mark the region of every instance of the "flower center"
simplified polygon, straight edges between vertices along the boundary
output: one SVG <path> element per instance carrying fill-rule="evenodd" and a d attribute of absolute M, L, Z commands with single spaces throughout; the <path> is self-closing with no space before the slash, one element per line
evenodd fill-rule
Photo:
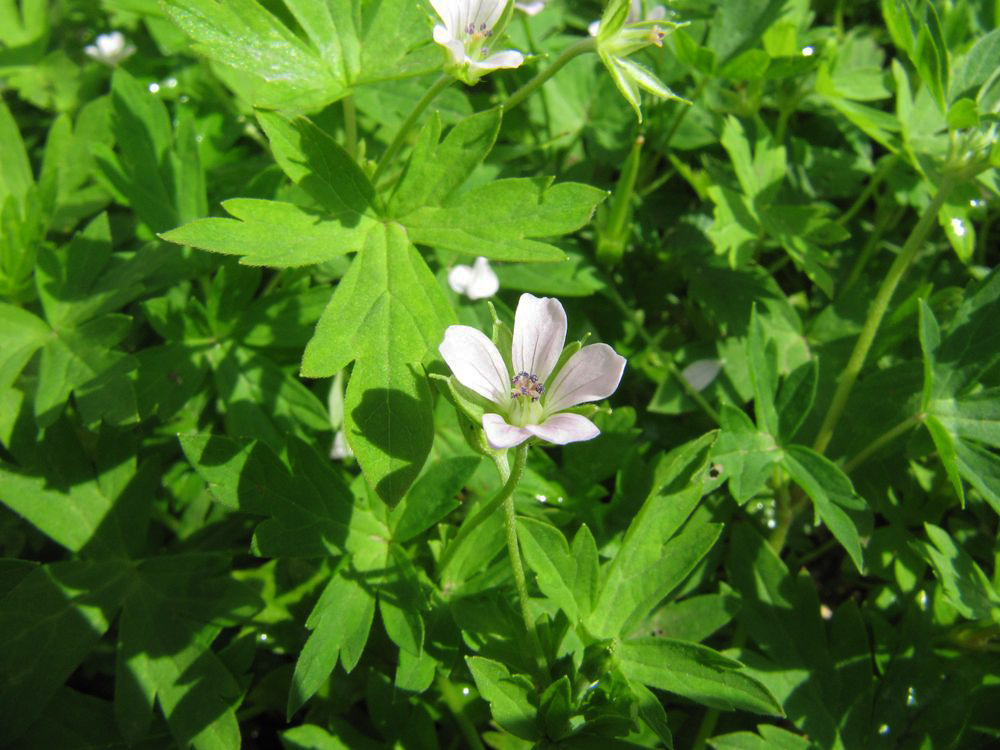
<path fill-rule="evenodd" d="M 535 374 L 522 371 L 512 378 L 511 399 L 516 401 L 522 398 L 536 403 L 545 391 L 544 385 Z"/>
<path fill-rule="evenodd" d="M 488 28 L 485 23 L 481 23 L 477 30 L 475 23 L 469 23 L 463 31 L 474 40 L 478 40 L 491 37 L 493 33 L 492 29 Z"/>

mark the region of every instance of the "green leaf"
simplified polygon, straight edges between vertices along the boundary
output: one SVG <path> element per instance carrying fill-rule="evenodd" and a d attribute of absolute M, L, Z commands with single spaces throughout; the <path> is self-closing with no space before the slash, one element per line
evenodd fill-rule
<path fill-rule="evenodd" d="M 622 642 L 617 649 L 620 667 L 628 678 L 649 686 L 681 695 L 704 705 L 723 710 L 741 710 L 768 715 L 783 716 L 782 707 L 763 684 L 741 671 L 744 665 L 704 646 L 668 638 L 656 639 L 643 639 Z"/>
<path fill-rule="evenodd" d="M 773 725 L 759 725 L 757 728 L 760 735 L 749 732 L 738 732 L 717 736 L 708 741 L 709 746 L 715 750 L 808 750 L 811 746 L 808 739 Z"/>
<path fill-rule="evenodd" d="M 522 675 L 512 675 L 505 665 L 499 662 L 479 656 L 469 656 L 466 660 L 480 694 L 488 701 L 494 720 L 502 727 L 516 736 L 528 740 L 538 740 L 541 735 L 535 709 L 530 700 L 534 690 L 530 680 Z"/>
<path fill-rule="evenodd" d="M 207 213 L 207 201 L 194 130 L 186 127 L 172 131 L 168 113 L 164 103 L 124 70 L 118 67 L 112 77 L 112 126 L 118 151 L 117 155 L 102 143 L 94 143 L 93 147 L 101 175 L 112 190 L 120 195 L 153 232 L 163 232 Z"/>
<path fill-rule="evenodd" d="M 286 0 L 280 15 L 251 0 L 240 0 L 222 5 L 210 0 L 170 0 L 165 5 L 170 18 L 195 41 L 195 49 L 221 65 L 221 77 L 257 106 L 285 110 L 316 111 L 350 93 L 351 87 L 425 73 L 439 66 L 440 54 L 427 43 L 426 16 L 420 7 L 410 3 L 316 2 L 312 0 Z"/>
<path fill-rule="evenodd" d="M 823 456 L 804 446 L 790 446 L 785 450 L 783 464 L 793 479 L 812 500 L 819 516 L 848 553 L 859 572 L 864 573 L 864 557 L 860 538 L 870 535 L 874 522 L 873 514 L 864 499 L 857 495 L 849 479 L 838 466 Z"/>
<path fill-rule="evenodd" d="M 790 719 L 822 747 L 844 748 L 839 736 L 838 721 L 841 698 L 814 585 L 808 573 L 790 574 L 784 563 L 765 540 L 745 524 L 733 528 L 727 565 L 730 580 L 741 596 L 740 621 L 770 661 L 754 673 L 779 699 Z M 855 696 L 845 696 L 849 701 Z"/>
<path fill-rule="evenodd" d="M 348 543 L 353 497 L 333 468 L 310 448 L 298 441 L 291 441 L 289 448 L 289 465 L 284 464 L 265 444 L 241 442 L 226 437 L 197 434 L 179 436 L 182 449 L 216 500 L 227 507 L 269 518 L 258 526 L 254 535 L 253 547 L 259 554 L 270 557 L 325 557 L 344 550 Z"/>
<path fill-rule="evenodd" d="M 925 15 L 924 22 L 920 27 L 912 60 L 919 71 L 922 81 L 932 93 L 940 111 L 946 112 L 946 100 L 950 73 L 947 44 L 944 38 L 940 20 L 933 4 L 924 5 Z"/>
<path fill-rule="evenodd" d="M 241 699 L 241 690 L 233 675 L 209 646 L 221 630 L 221 625 L 212 622 L 212 608 L 224 615 L 228 625 L 234 621 L 224 604 L 236 603 L 215 587 L 213 572 L 202 560 L 187 561 L 167 559 L 154 561 L 131 589 L 119 625 L 119 665 L 116 701 L 124 701 L 129 710 L 120 707 L 118 715 L 126 731 L 140 733 L 143 725 L 131 725 L 141 714 L 130 713 L 144 706 L 151 707 L 154 696 L 177 743 L 183 746 L 192 745 L 199 750 L 234 750 L 240 747 L 240 732 L 235 710 Z M 259 606 L 247 590 L 237 596 L 250 596 L 244 616 L 251 615 Z M 151 650 L 149 644 L 158 644 Z"/>
<path fill-rule="evenodd" d="M 666 468 L 665 484 L 653 490 L 629 526 L 618 552 L 608 565 L 597 601 L 587 622 L 587 627 L 595 636 L 608 638 L 618 636 L 631 618 L 642 617 L 683 578 L 712 545 L 720 532 L 714 525 L 698 524 L 677 535 L 700 500 L 705 468 L 715 435 L 710 433 L 671 452 L 664 460 Z M 679 557 L 664 556 L 666 548 Z"/>
<path fill-rule="evenodd" d="M 775 465 L 781 459 L 781 451 L 774 438 L 770 435 L 757 429 L 745 412 L 725 403 L 721 411 L 721 431 L 713 449 L 712 458 L 729 484 L 729 489 L 736 501 L 742 505 L 765 488 Z"/>
<path fill-rule="evenodd" d="M 924 555 L 933 567 L 944 588 L 945 594 L 963 617 L 970 619 L 992 620 L 1000 608 L 1000 596 L 980 567 L 966 551 L 956 544 L 954 540 L 944 529 L 929 523 L 923 524 L 931 544 L 923 544 Z"/>
<path fill-rule="evenodd" d="M 339 658 L 347 672 L 351 671 L 357 664 L 368 638 L 374 616 L 376 601 L 370 586 L 359 581 L 359 575 L 384 567 L 387 549 L 382 545 L 372 545 L 373 551 L 364 558 L 355 558 L 356 569 L 340 571 L 333 576 L 310 615 L 306 625 L 312 630 L 297 660 L 288 699 L 287 716 L 291 717 L 327 681 Z"/>
<path fill-rule="evenodd" d="M 317 431 L 328 432 L 330 428 L 329 419 L 325 406 L 295 375 L 282 369 L 269 358 L 246 348 L 234 346 L 223 346 L 208 355 L 215 367 L 214 380 L 225 409 L 224 419 L 228 432 L 233 435 L 259 439 L 280 451 L 289 434 L 306 435 Z"/>
<path fill-rule="evenodd" d="M 720 64 L 725 62 L 733 56 L 756 44 L 763 34 L 780 15 L 784 6 L 782 0 L 725 0 L 717 5 L 713 19 L 708 25 L 709 31 L 707 45 L 714 53 Z"/>
<path fill-rule="evenodd" d="M 0 206 L 8 196 L 13 196 L 18 202 L 22 201 L 29 190 L 35 183 L 34 177 L 28 157 L 17 123 L 4 102 L 0 99 L 0 140 L 4 145 L 0 157 Z M 5 22 L 0 25 L 6 27 Z"/>
<path fill-rule="evenodd" d="M 423 259 L 408 240 L 405 232 L 398 224 L 375 225 L 369 233 L 364 247 L 338 285 L 316 328 L 303 356 L 302 373 L 308 377 L 331 377 L 356 358 L 377 357 L 381 366 L 399 370 L 403 364 L 420 362 L 428 351 L 435 351 L 442 339 L 445 327 L 454 320 L 450 305 Z"/>
<path fill-rule="evenodd" d="M 0 350 L 0 391 L 5 390 L 12 385 L 34 354 L 47 343 L 51 336 L 51 331 L 47 325 L 32 313 L 15 306 L 0 302 L 0 339 L 5 343 Z"/>
<path fill-rule="evenodd" d="M 979 37 L 965 56 L 961 65 L 957 66 L 956 73 L 953 82 L 952 91 L 958 95 L 975 96 L 977 89 L 989 80 L 1000 66 L 1000 28 L 996 28 L 988 33 Z"/>
<path fill-rule="evenodd" d="M 110 626 L 126 589 L 128 568 L 118 561 L 100 563 L 72 561 L 40 566 L 26 575 L 0 602 L 0 674 L 0 716 L 5 742 L 13 741 L 42 713 L 49 699 L 88 655 Z"/>
<path fill-rule="evenodd" d="M 502 112 L 500 108 L 493 108 L 465 118 L 452 127 L 444 139 L 440 141 L 441 125 L 439 116 L 435 114 L 428 118 L 419 136 L 404 172 L 389 203 L 388 216 L 403 217 L 420 208 L 441 205 L 462 185 L 492 150 L 501 124 Z"/>
<path fill-rule="evenodd" d="M 569 234 L 589 223 L 597 204 L 605 199 L 607 192 L 577 183 L 552 184 L 551 178 L 515 178 L 494 181 L 465 191 L 441 208 L 429 207 L 419 209 L 402 218 L 413 241 L 473 256 L 483 256 L 498 260 L 529 261 L 558 261 L 566 258 L 560 249 L 531 239 Z"/>
<path fill-rule="evenodd" d="M 758 429 L 775 437 L 779 436 L 779 422 L 774 400 L 778 382 L 775 345 L 766 332 L 766 324 L 754 307 L 751 315 L 747 345 L 747 354 L 754 395 L 754 405 Z"/>
<path fill-rule="evenodd" d="M 430 464 L 427 469 L 413 485 L 400 505 L 393 511 L 390 522 L 394 542 L 401 543 L 414 539 L 460 506 L 456 496 L 468 482 L 473 473 L 482 464 L 479 456 L 461 456 L 453 458 L 446 458 Z"/>
<path fill-rule="evenodd" d="M 222 203 L 223 207 L 236 219 L 218 218 L 200 219 L 160 235 L 167 241 L 223 254 L 241 256 L 241 264 L 278 267 L 294 267 L 321 263 L 344 254 L 359 251 L 373 222 L 367 217 L 361 217 L 356 225 L 351 226 L 289 203 L 252 199 L 231 199 Z"/>
<path fill-rule="evenodd" d="M 795 369 L 782 383 L 775 404 L 779 419 L 779 433 L 783 442 L 787 443 L 792 441 L 809 414 L 815 400 L 819 375 L 819 363 L 817 358 L 813 358 Z"/>
<path fill-rule="evenodd" d="M 518 536 L 526 562 L 535 574 L 538 585 L 542 592 L 565 612 L 571 623 L 577 623 L 579 616 L 579 612 L 574 591 L 577 577 L 576 560 L 570 551 L 569 545 L 561 531 L 555 527 L 543 522 L 528 518 L 520 518 L 517 522 Z"/>
<path fill-rule="evenodd" d="M 367 177 L 358 165 L 336 141 L 309 120 L 301 117 L 291 121 L 275 112 L 257 112 L 258 120 L 268 137 L 275 159 L 289 178 L 304 189 L 319 205 L 347 227 L 357 227 L 366 217 L 374 217 L 374 189 Z"/>
<path fill-rule="evenodd" d="M 395 506 L 402 498 L 419 473 L 429 453 L 434 435 L 431 393 L 425 374 L 416 364 L 396 361 L 387 350 L 382 358 L 366 357 L 355 364 L 345 398 L 345 435 L 355 454 L 367 481 L 390 507 Z"/>

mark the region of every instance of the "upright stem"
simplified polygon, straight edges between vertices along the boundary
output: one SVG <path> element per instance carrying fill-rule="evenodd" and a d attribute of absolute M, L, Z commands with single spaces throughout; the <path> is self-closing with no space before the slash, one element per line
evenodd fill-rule
<path fill-rule="evenodd" d="M 818 453 L 823 453 L 829 445 L 857 379 L 860 374 L 891 300 L 901 280 L 916 258 L 927 236 L 937 219 L 938 212 L 949 196 L 955 184 L 955 176 L 945 176 L 935 196 L 914 227 L 883 281 L 872 304 L 865 322 L 826 414 L 813 447 Z"/>
<path fill-rule="evenodd" d="M 502 105 L 505 113 L 516 107 L 564 66 L 572 59 L 596 48 L 596 40 L 590 36 L 575 43 L 563 51 L 550 66 L 540 72 L 536 76 L 510 96 Z"/>
<path fill-rule="evenodd" d="M 907 418 L 885 432 L 870 443 L 844 465 L 844 471 L 849 474 L 856 468 L 864 463 L 882 448 L 921 424 L 924 420 L 926 415 L 922 413 L 918 413 Z"/>
<path fill-rule="evenodd" d="M 515 583 L 518 593 L 521 614 L 535 662 L 543 675 L 547 670 L 547 666 L 529 606 L 529 598 L 526 580 L 517 537 L 517 525 L 514 498 L 514 490 L 524 471 L 528 447 L 526 442 L 516 448 L 515 460 L 505 484 L 510 490 L 503 502 L 507 545 Z"/>
<path fill-rule="evenodd" d="M 396 135 L 379 162 L 372 178 L 372 183 L 377 184 L 387 167 L 391 165 L 405 141 L 408 134 L 424 111 L 437 96 L 456 79 L 448 75 L 443 75 L 429 88 L 415 106 L 408 117 L 400 127 Z"/>

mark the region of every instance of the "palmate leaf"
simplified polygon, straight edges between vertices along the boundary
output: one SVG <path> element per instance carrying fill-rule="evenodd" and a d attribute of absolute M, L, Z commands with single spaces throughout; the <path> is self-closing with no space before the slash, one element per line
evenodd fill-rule
<path fill-rule="evenodd" d="M 18 585 L 0 600 L 0 675 L 0 722 L 5 742 L 14 741 L 44 709 L 48 700 L 87 656 L 109 627 L 127 588 L 128 568 L 124 561 L 94 562 L 77 560 L 40 566 L 23 578 Z"/>
<path fill-rule="evenodd" d="M 1000 387 L 996 371 L 1000 356 L 1000 331 L 994 322 L 1000 307 L 1000 273 L 995 272 L 966 297 L 944 335 L 931 309 L 925 302 L 920 305 L 920 338 L 924 361 L 924 387 L 921 408 L 926 426 L 933 440 L 948 477 L 960 499 L 966 501 L 963 480 L 976 488 L 984 499 L 1000 513 L 1000 454 Z"/>
<path fill-rule="evenodd" d="M 426 15 L 414 3 L 396 2 L 363 3 L 358 0 L 331 3 L 326 0 L 284 0 L 284 4 L 304 36 L 297 34 L 277 15 L 255 0 L 220 3 L 210 0 L 170 0 L 165 4 L 168 15 L 195 42 L 195 48 L 222 66 L 221 75 L 256 106 L 301 111 L 315 111 L 347 95 L 353 87 L 429 72 L 440 62 L 440 51 L 432 47 Z"/>

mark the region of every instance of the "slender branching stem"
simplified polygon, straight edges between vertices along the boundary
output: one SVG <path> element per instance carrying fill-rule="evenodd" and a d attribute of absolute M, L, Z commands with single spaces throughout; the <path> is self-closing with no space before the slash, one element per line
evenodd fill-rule
<path fill-rule="evenodd" d="M 533 618 L 530 613 L 527 583 L 518 543 L 514 491 L 523 473 L 526 462 L 528 443 L 523 443 L 516 448 L 515 459 L 505 483 L 505 489 L 510 488 L 503 503 L 507 547 L 519 601 L 520 609 L 532 654 L 540 673 L 544 675 L 547 671 L 547 666 Z"/>
<path fill-rule="evenodd" d="M 504 112 L 508 112 L 520 104 L 529 96 L 570 61 L 580 55 L 596 49 L 596 39 L 589 37 L 577 42 L 567 48 L 546 68 L 540 72 L 527 83 L 507 98 L 503 105 Z"/>
<path fill-rule="evenodd" d="M 443 75 L 426 91 L 397 132 L 394 138 L 380 160 L 372 178 L 372 183 L 376 185 L 387 168 L 392 164 L 406 140 L 410 132 L 425 110 L 438 95 L 453 83 L 455 79 L 448 75 Z"/>
<path fill-rule="evenodd" d="M 885 446 L 920 425 L 927 415 L 918 413 L 907 418 L 885 432 L 870 443 L 844 465 L 844 473 L 850 473 L 869 459 Z"/>
<path fill-rule="evenodd" d="M 480 738 L 478 730 L 470 718 L 466 715 L 463 700 L 458 689 L 445 675 L 439 672 L 436 678 L 436 684 L 443 700 L 459 728 L 467 743 L 467 747 L 473 750 L 486 750 Z"/>
<path fill-rule="evenodd" d="M 944 205 L 956 183 L 954 175 L 944 177 L 934 197 L 914 227 L 886 275 L 870 308 L 849 360 L 842 374 L 813 446 L 817 452 L 823 453 L 829 445 L 856 382 L 862 370 L 893 296 L 903 277 L 915 261 L 929 233 L 936 222 L 939 209 Z"/>

